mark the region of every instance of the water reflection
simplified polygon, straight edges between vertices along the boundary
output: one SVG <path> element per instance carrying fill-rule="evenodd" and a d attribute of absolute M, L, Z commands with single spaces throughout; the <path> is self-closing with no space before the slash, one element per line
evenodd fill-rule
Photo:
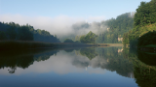
<path fill-rule="evenodd" d="M 102 73 L 106 72 L 103 70 L 107 69 L 105 70 L 115 71 L 120 75 L 128 77 L 133 77 L 133 69 L 132 62 L 123 57 L 122 51 L 122 47 L 114 47 L 98 48 L 92 47 L 90 48 L 69 48 L 62 50 L 55 50 L 43 52 L 25 52 L 25 54 L 10 55 L 10 56 L 3 55 L 0 60 L 0 63 L 1 71 L 6 74 L 6 72 L 18 74 L 26 73 L 31 72 L 41 73 L 46 72 L 54 72 L 62 74 L 74 72 L 84 72 L 84 70 L 86 70 L 90 73 Z M 119 51 L 120 49 L 120 53 Z"/>
<path fill-rule="evenodd" d="M 47 50 L 43 49 L 38 49 L 36 50 L 24 50 L 20 51 L 16 50 L 12 51 L 7 51 L 7 52 L 5 51 L 1 52 L 0 59 L 0 68 L 1 70 L 7 68 L 8 68 L 9 73 L 11 74 L 15 73 L 16 69 L 19 68 L 25 69 L 29 67 L 31 65 L 36 61 L 43 61 L 49 59 L 51 55 L 53 55 L 57 53 L 57 51 L 49 51 L 46 49 Z"/>
<path fill-rule="evenodd" d="M 148 65 L 155 66 L 156 66 L 156 53 L 145 52 L 139 51 L 138 52 L 138 56 L 139 60 L 143 62 Z"/>
<path fill-rule="evenodd" d="M 140 50 L 133 52 L 128 52 L 129 49 L 125 49 L 125 54 L 123 55 L 127 55 L 125 57 L 130 61 L 132 61 L 134 69 L 133 74 L 134 72 L 134 76 L 136 80 L 136 83 L 141 87 L 155 87 L 156 83 L 156 63 L 155 61 L 156 55 L 155 53 L 140 51 Z"/>
<path fill-rule="evenodd" d="M 95 50 L 95 48 L 83 48 L 80 50 L 80 54 L 89 58 L 90 60 L 94 58 L 98 55 Z"/>
<path fill-rule="evenodd" d="M 37 74 L 38 73 L 56 73 L 61 75 L 65 75 L 73 73 L 82 73 L 99 74 L 103 75 L 109 71 L 114 72 L 121 76 L 131 78 L 135 78 L 137 84 L 141 87 L 155 87 L 156 83 L 156 78 L 155 80 L 156 74 L 156 61 L 155 63 L 156 54 L 154 53 L 138 51 L 130 50 L 129 48 L 117 47 L 90 47 L 88 48 L 67 48 L 59 50 L 60 49 L 46 50 L 48 49 L 34 50 L 15 51 L 9 52 L 10 51 L 5 52 L 1 52 L 0 59 L 0 75 L 13 75 L 11 74 L 18 75 L 24 75 L 29 73 L 33 73 Z"/>

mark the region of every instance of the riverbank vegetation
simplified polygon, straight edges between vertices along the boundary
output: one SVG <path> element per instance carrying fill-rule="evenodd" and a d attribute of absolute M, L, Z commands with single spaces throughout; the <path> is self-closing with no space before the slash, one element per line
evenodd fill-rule
<path fill-rule="evenodd" d="M 128 32 L 124 34 L 124 38 L 122 39 L 124 39 L 123 43 L 126 44 L 130 44 L 131 47 L 135 47 L 144 46 L 152 44 L 156 44 L 155 43 L 154 39 L 156 35 L 155 36 L 156 26 L 156 9 L 155 9 L 156 7 L 155 2 L 156 4 L 156 0 L 152 0 L 149 2 L 141 2 L 141 4 L 136 11 L 138 12 L 135 13 L 134 20 L 134 28 Z"/>

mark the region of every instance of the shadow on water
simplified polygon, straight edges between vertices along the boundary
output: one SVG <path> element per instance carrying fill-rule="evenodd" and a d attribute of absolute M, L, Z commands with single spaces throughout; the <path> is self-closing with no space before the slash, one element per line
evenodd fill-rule
<path fill-rule="evenodd" d="M 138 51 L 138 59 L 148 65 L 155 66 L 156 66 L 156 53 L 152 53 L 148 52 Z"/>

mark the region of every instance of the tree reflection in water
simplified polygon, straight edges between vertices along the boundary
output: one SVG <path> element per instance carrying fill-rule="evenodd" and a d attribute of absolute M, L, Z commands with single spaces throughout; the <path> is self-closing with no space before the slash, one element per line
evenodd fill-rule
<path fill-rule="evenodd" d="M 11 51 L 7 51 L 1 52 L 0 59 L 0 69 L 7 67 L 10 67 L 10 69 L 8 69 L 9 73 L 13 74 L 14 73 L 15 73 L 16 68 L 19 67 L 24 69 L 27 68 L 32 64 L 33 64 L 34 61 L 39 61 L 44 60 L 42 61 L 49 59 L 51 55 L 58 53 L 56 52 L 58 51 L 51 51 L 43 49 L 39 49 L 35 50 L 31 51 L 33 50 L 22 50 L 18 51 L 18 50 Z"/>
<path fill-rule="evenodd" d="M 125 50 L 125 54 L 123 54 L 128 56 L 124 56 L 128 59 L 130 60 L 128 61 L 132 61 L 134 69 L 134 71 L 133 71 L 135 79 L 136 79 L 136 83 L 141 87 L 155 87 L 156 85 L 156 64 L 155 59 L 156 61 L 156 55 L 155 53 L 151 53 L 147 52 L 137 51 L 137 53 L 133 52 L 127 52 L 127 54 Z"/>
<path fill-rule="evenodd" d="M 73 68 L 81 68 L 85 69 L 89 67 L 95 68 L 106 69 L 110 71 L 116 71 L 116 73 L 122 76 L 128 77 L 136 79 L 136 83 L 141 87 L 155 87 L 156 83 L 156 64 L 155 60 L 156 56 L 155 53 L 143 52 L 139 51 L 129 50 L 129 48 L 115 47 L 108 47 L 102 48 L 93 47 L 89 48 L 74 48 L 60 49 L 65 51 L 55 50 L 38 50 L 34 51 L 30 50 L 6 52 L 1 52 L 0 59 L 0 69 L 4 68 L 9 67 L 9 69 L 7 69 L 10 74 L 13 74 L 17 72 L 18 68 L 26 69 L 27 68 L 29 69 L 30 64 L 31 65 L 33 66 L 35 61 L 39 63 L 34 66 L 30 70 L 35 70 L 40 71 L 46 70 L 50 71 L 51 68 L 54 72 L 60 73 L 65 72 L 67 73 L 72 72 Z M 41 63 L 41 61 L 45 61 L 46 60 L 48 61 Z M 43 64 L 43 63 L 47 63 L 48 64 Z"/>

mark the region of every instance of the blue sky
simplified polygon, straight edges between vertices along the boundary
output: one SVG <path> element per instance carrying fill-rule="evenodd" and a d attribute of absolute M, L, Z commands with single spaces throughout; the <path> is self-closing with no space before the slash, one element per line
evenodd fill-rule
<path fill-rule="evenodd" d="M 112 18 L 116 18 L 117 16 L 127 12 L 135 12 L 138 7 L 139 6 L 141 1 L 149 2 L 151 0 L 0 0 L 0 21 L 3 22 L 10 22 L 12 21 L 21 25 L 29 23 L 27 24 L 33 25 L 35 29 L 39 28 L 40 29 L 44 29 L 48 31 L 52 34 L 58 34 L 62 35 L 62 33 L 63 31 L 63 34 L 67 34 L 70 32 L 72 32 L 71 25 L 78 22 L 87 22 L 91 23 L 94 22 L 98 22 L 106 20 Z"/>
<path fill-rule="evenodd" d="M 107 19 L 114 17 L 114 18 L 119 15 L 126 12 L 134 12 L 139 5 L 141 1 L 145 1 L 148 2 L 151 0 L 0 0 L 0 14 L 17 14 L 29 16 L 43 16 L 54 17 L 60 15 L 65 15 L 75 17 L 79 17 L 96 16 L 103 16 Z"/>

